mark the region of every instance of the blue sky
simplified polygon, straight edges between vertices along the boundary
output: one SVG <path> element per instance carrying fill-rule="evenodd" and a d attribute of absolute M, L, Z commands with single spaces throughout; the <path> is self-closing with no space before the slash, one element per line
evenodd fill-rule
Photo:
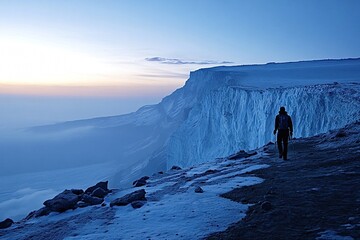
<path fill-rule="evenodd" d="M 293 0 L 276 0 L 272 1 L 262 0 L 245 1 L 237 0 L 183 0 L 179 1 L 157 0 L 123 0 L 119 1 L 63 0 L 59 1 L 33 0 L 0 1 L 0 94 L 48 97 L 58 97 L 119 98 L 123 101 L 131 98 L 139 104 L 133 106 L 133 111 L 142 104 L 157 102 L 163 97 L 184 84 L 190 71 L 209 66 L 292 61 L 316 59 L 360 57 L 360 1 L 352 0 Z"/>

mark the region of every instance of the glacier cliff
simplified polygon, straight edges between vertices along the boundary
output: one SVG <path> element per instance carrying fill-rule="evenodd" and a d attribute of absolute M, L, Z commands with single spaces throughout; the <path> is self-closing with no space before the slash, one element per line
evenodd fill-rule
<path fill-rule="evenodd" d="M 222 87 L 203 96 L 200 102 L 195 105 L 185 121 L 171 137 L 168 146 L 168 167 L 173 165 L 186 166 L 207 161 L 216 157 L 223 157 L 231 154 L 241 149 L 249 150 L 257 148 L 276 138 L 272 133 L 274 129 L 274 120 L 280 106 L 286 106 L 289 113 L 292 117 L 294 125 L 294 137 L 306 137 L 326 132 L 331 129 L 339 128 L 360 118 L 360 84 L 327 84 L 311 86 L 257 90 L 235 87 Z"/>
<path fill-rule="evenodd" d="M 292 116 L 294 124 L 294 137 L 306 137 L 326 132 L 332 129 L 339 128 L 360 118 L 360 59 L 346 59 L 340 60 L 305 61 L 302 62 L 228 67 L 218 67 L 207 69 L 201 69 L 192 73 L 183 90 L 192 93 L 196 98 L 187 118 L 171 136 L 167 145 L 167 166 L 178 165 L 183 167 L 207 161 L 214 158 L 226 156 L 241 149 L 248 150 L 256 148 L 276 139 L 272 134 L 274 127 L 274 120 L 280 106 L 285 106 L 288 112 Z"/>

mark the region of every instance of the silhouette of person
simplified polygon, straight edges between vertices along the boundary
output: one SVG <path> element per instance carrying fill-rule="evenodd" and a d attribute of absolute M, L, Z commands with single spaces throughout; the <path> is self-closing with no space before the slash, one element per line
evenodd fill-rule
<path fill-rule="evenodd" d="M 285 110 L 285 107 L 280 107 L 280 110 L 278 115 L 276 116 L 275 121 L 275 125 L 274 136 L 278 131 L 277 138 L 277 142 L 279 154 L 279 158 L 282 158 L 287 161 L 288 145 L 289 136 L 292 137 L 293 131 L 293 126 L 291 118 L 287 113 Z"/>

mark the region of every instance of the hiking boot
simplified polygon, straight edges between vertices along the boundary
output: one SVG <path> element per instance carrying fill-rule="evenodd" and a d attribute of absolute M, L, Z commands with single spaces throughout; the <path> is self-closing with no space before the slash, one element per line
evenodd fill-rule
<path fill-rule="evenodd" d="M 282 154 L 279 154 L 279 158 L 282 158 L 283 157 Z"/>

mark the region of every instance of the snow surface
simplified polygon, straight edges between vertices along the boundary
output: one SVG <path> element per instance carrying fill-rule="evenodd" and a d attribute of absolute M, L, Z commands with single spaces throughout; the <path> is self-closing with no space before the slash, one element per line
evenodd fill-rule
<path fill-rule="evenodd" d="M 10 176 L 21 173 L 70 169 L 103 163 L 111 164 L 112 171 L 105 172 L 111 187 L 125 187 L 138 177 L 169 168 L 173 165 L 187 167 L 231 154 L 241 149 L 247 150 L 257 148 L 274 139 L 272 135 L 274 120 L 280 106 L 285 106 L 293 119 L 295 137 L 306 137 L 341 127 L 360 118 L 360 59 L 346 59 L 344 60 L 329 60 L 289 63 L 209 68 L 192 72 L 189 79 L 184 86 L 162 100 L 159 104 L 143 107 L 134 113 L 118 116 L 90 119 L 34 128 L 10 136 L 0 137 L 0 149 L 1 163 L 0 176 Z M 54 182 L 39 190 L 49 190 L 57 188 L 61 185 Z M 36 180 L 32 180 L 25 188 L 38 189 Z M 66 175 L 68 181 L 77 186 L 78 178 Z M 7 190 L 0 186 L 0 196 L 11 196 L 4 194 Z M 89 171 L 86 175 L 95 180 L 95 172 Z M 25 189 L 14 186 L 13 192 Z M 23 182 L 21 177 L 16 181 Z M 9 200 L 3 197 L 1 201 Z"/>
<path fill-rule="evenodd" d="M 156 174 L 150 178 L 147 187 L 132 188 L 116 191 L 105 199 L 107 207 L 89 207 L 81 209 L 71 210 L 61 214 L 52 213 L 52 214 L 25 222 L 23 227 L 15 224 L 3 238 L 16 240 L 25 239 L 35 234 L 38 239 L 106 239 L 200 239 L 216 231 L 223 231 L 231 224 L 239 221 L 244 217 L 249 205 L 242 204 L 218 196 L 221 194 L 242 186 L 248 186 L 261 183 L 262 179 L 251 175 L 251 171 L 270 166 L 255 160 L 243 159 L 234 161 L 223 159 L 188 169 L 167 172 L 163 174 Z M 108 207 L 111 200 L 112 200 L 139 189 L 145 189 L 148 201 L 141 209 L 133 209 L 130 205 L 123 207 Z M 194 193 L 195 186 L 202 186 L 204 193 Z M 205 173 L 210 169 L 217 169 L 217 171 Z M 258 157 L 263 156 L 259 153 Z"/>

